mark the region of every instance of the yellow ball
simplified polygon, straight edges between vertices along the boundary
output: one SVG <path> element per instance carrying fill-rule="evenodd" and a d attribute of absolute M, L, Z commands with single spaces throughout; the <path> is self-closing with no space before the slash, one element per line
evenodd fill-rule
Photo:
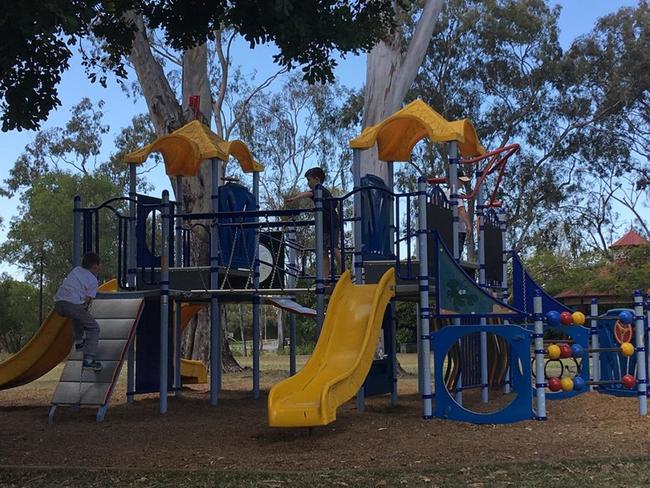
<path fill-rule="evenodd" d="M 561 379 L 561 387 L 563 391 L 572 391 L 574 388 L 574 383 L 571 377 L 565 377 Z"/>
<path fill-rule="evenodd" d="M 582 312 L 576 311 L 577 312 L 573 312 L 572 317 L 573 323 L 580 326 L 584 325 L 586 320 L 585 316 Z"/>
<path fill-rule="evenodd" d="M 630 343 L 629 342 L 625 342 L 620 345 L 620 353 L 625 356 L 628 357 L 632 356 L 634 354 L 635 350 L 634 346 Z"/>
<path fill-rule="evenodd" d="M 547 350 L 548 356 L 551 360 L 559 359 L 561 354 L 561 351 L 559 346 L 555 344 L 553 344 L 549 346 Z"/>

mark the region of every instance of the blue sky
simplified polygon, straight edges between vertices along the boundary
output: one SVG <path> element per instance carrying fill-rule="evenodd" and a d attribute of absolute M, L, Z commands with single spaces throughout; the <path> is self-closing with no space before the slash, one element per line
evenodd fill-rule
<path fill-rule="evenodd" d="M 109 153 L 112 140 L 121 127 L 128 125 L 132 116 L 146 112 L 146 106 L 143 100 L 129 99 L 116 83 L 112 83 L 105 89 L 98 84 L 91 84 L 87 79 L 79 63 L 79 59 L 75 58 L 69 71 L 65 73 L 59 89 L 62 106 L 52 113 L 42 128 L 47 128 L 63 125 L 68 120 L 70 108 L 85 96 L 95 101 L 103 99 L 106 103 L 103 109 L 105 116 L 104 121 L 112 128 L 104 141 L 104 150 Z M 561 35 L 560 40 L 563 47 L 567 47 L 573 39 L 591 30 L 599 17 L 625 6 L 637 6 L 638 0 L 563 0 L 554 2 L 562 6 L 560 21 Z M 241 64 L 245 73 L 256 72 L 261 79 L 275 72 L 276 68 L 272 61 L 273 46 L 262 46 L 250 51 L 246 43 L 240 42 L 236 45 L 234 59 Z M 5 133 L 0 132 L 0 180 L 4 180 L 8 175 L 11 167 L 24 148 L 34 138 L 34 131 L 12 131 Z M 365 56 L 352 56 L 340 61 L 336 74 L 338 81 L 350 87 L 359 87 L 363 85 L 365 77 Z M 4 221 L 4 226 L 0 230 L 0 243 L 6 238 L 7 224 L 17 212 L 18 199 L 0 198 L 0 215 Z M 169 184 L 161 169 L 154 179 L 158 192 Z M 0 272 L 9 272 L 18 278 L 23 274 L 16 268 L 0 261 Z"/>

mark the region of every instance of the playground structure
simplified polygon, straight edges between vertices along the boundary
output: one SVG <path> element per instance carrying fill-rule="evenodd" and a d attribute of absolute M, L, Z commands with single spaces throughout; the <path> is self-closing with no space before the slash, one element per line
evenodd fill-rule
<path fill-rule="evenodd" d="M 95 311 L 105 321 L 122 320 L 117 332 L 102 336 L 100 348 L 112 365 L 100 379 L 80 371 L 76 356 L 70 356 L 52 403 L 51 422 L 58 406 L 98 406 L 97 420 L 103 420 L 123 361 L 127 366 L 127 402 L 144 393 L 159 393 L 160 413 L 166 413 L 169 392 L 181 395 L 184 368 L 187 382 L 201 381 L 206 375 L 204 367 L 181 359 L 180 343 L 183 328 L 200 309 L 210 308 L 210 364 L 221 365 L 221 307 L 226 303 L 251 302 L 253 337 L 252 398 L 260 397 L 260 303 L 266 303 L 315 318 L 320 338 L 308 364 L 296 375 L 295 315 L 290 316 L 290 378 L 272 387 L 268 400 L 269 425 L 287 427 L 325 425 L 335 420 L 337 407 L 355 395 L 360 411 L 368 395 L 390 395 L 391 405 L 397 402 L 395 300 L 418 303 L 418 378 L 424 418 L 440 417 L 479 423 L 500 423 L 546 418 L 546 399 L 568 398 L 589 388 L 620 395 L 628 394 L 632 376 L 641 415 L 646 415 L 646 324 L 640 295 L 635 296 L 634 324 L 614 311 L 600 318 L 595 302 L 588 317 L 590 327 L 559 325 L 553 312 L 571 312 L 542 291 L 527 274 L 517 254 L 508 251 L 505 239 L 505 212 L 497 198 L 504 167 L 519 146 L 513 145 L 485 152 L 469 119 L 449 122 L 419 99 L 352 140 L 354 190 L 326 203 L 337 206 L 340 216 L 351 202 L 354 216 L 329 225 L 340 225 L 339 242 L 323 246 L 323 187 L 315 187 L 313 208 L 266 210 L 259 209 L 259 177 L 263 169 L 242 141 L 225 142 L 196 120 L 126 157 L 130 172 L 129 197 L 116 197 L 95 208 L 85 208 L 75 198 L 73 264 L 78 265 L 84 252 L 99 252 L 99 213 L 110 212 L 118 222 L 118 276 L 99 293 Z M 20 386 L 41 376 L 67 357 L 72 342 L 69 324 L 52 312 L 34 338 L 15 356 L 0 364 L 0 389 Z M 416 192 L 395 193 L 393 186 L 393 162 L 408 161 L 414 146 L 424 138 L 448 146 L 448 177 L 419 178 Z M 136 166 L 154 152 L 162 153 L 167 175 L 174 178 L 176 202 L 165 191 L 160 199 L 136 193 Z M 475 198 L 478 222 L 478 264 L 460 261 L 458 200 Z M 195 176 L 206 159 L 211 164 L 211 211 L 191 212 L 184 206 L 183 178 Z M 463 392 L 479 388 L 482 403 L 487 403 L 494 388 L 516 398 L 495 413 L 476 413 L 463 408 Z M 386 183 L 374 175 L 361 175 L 360 152 L 375 147 L 389 169 Z M 244 172 L 252 173 L 252 192 L 224 174 L 226 163 L 233 156 Z M 566 374 L 564 363 L 558 377 L 546 374 L 548 361 L 564 360 L 569 342 L 574 346 L 571 355 L 576 365 L 575 374 Z M 458 165 L 474 170 L 476 184 L 470 194 L 460 195 L 457 186 Z M 558 328 L 569 337 L 559 359 L 553 346 L 544 346 L 544 332 Z M 618 320 L 628 333 L 623 357 L 608 331 Z M 213 367 L 209 376 L 211 404 L 218 405 L 222 368 Z M 315 311 L 295 303 L 297 293 L 314 292 Z M 130 300 L 131 313 L 113 317 L 102 315 L 104 309 L 122 309 L 119 300 Z M 314 248 L 299 241 L 300 228 L 314 228 Z M 333 247 L 342 251 L 340 277 L 336 273 Z M 207 250 L 196 257 L 200 232 L 207 238 Z M 508 260 L 513 264 L 513 283 L 507 283 Z M 329 270 L 323 270 L 325 252 L 329 252 Z M 449 199 L 440 185 L 449 185 Z M 308 254 L 316 255 L 311 267 Z"/>

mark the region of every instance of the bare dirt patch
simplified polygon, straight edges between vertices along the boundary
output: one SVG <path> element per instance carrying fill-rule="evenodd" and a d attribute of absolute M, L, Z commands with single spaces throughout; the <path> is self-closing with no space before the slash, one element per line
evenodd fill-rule
<path fill-rule="evenodd" d="M 0 392 L 0 465 L 82 467 L 240 471 L 279 471 L 379 469 L 416 469 L 441 465 L 506 463 L 518 461 L 557 461 L 582 458 L 620 457 L 629 453 L 632 439 L 647 439 L 650 435 L 650 419 L 638 417 L 636 399 L 588 393 L 569 400 L 548 403 L 549 421 L 543 422 L 529 421 L 511 425 L 472 425 L 440 420 L 422 420 L 422 403 L 415 391 L 416 379 L 410 376 L 401 379 L 399 406 L 389 408 L 387 398 L 369 398 L 365 412 L 356 411 L 353 400 L 339 409 L 337 421 L 323 428 L 282 430 L 269 428 L 266 421 L 266 395 L 271 385 L 287 375 L 281 371 L 266 371 L 262 377 L 263 394 L 259 400 L 252 400 L 250 390 L 252 372 L 224 376 L 224 388 L 217 407 L 211 407 L 206 387 L 186 389 L 181 398 L 170 397 L 168 415 L 159 415 L 157 397 L 143 398 L 130 405 L 125 403 L 125 384 L 121 381 L 104 423 L 94 422 L 95 409 L 82 409 L 79 413 L 65 407 L 58 411 L 55 426 L 47 425 L 47 415 L 50 399 L 61 368 L 29 386 Z M 635 456 L 650 456 L 650 443 L 634 442 Z M 476 395 L 465 396 L 469 405 L 476 403 Z"/>

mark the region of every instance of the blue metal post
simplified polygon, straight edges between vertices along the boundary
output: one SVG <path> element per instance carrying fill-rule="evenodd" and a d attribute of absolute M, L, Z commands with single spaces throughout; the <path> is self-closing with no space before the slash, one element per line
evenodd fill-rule
<path fill-rule="evenodd" d="M 81 229 L 82 225 L 81 196 L 75 195 L 73 202 L 73 246 L 72 261 L 73 267 L 81 266 L 82 244 Z"/>
<path fill-rule="evenodd" d="M 181 347 L 182 341 L 181 320 L 182 316 L 181 312 L 182 302 L 176 299 L 175 304 L 174 335 L 174 391 L 176 396 L 182 396 L 181 366 Z M 175 266 L 179 268 L 183 266 L 183 244 L 182 233 L 183 221 L 181 217 L 176 217 L 175 230 Z M 183 177 L 179 174 L 176 178 L 176 201 L 177 209 L 176 214 L 180 214 L 184 212 L 183 195 Z"/>
<path fill-rule="evenodd" d="M 544 366 L 544 355 L 545 353 L 543 341 L 543 331 L 542 299 L 540 290 L 536 290 L 533 301 L 534 321 L 534 334 L 533 332 L 534 344 L 535 364 L 536 370 L 535 374 L 536 380 L 535 384 L 536 392 L 536 420 L 547 420 L 546 411 L 546 407 L 545 390 L 546 386 Z"/>
<path fill-rule="evenodd" d="M 452 210 L 452 248 L 453 256 L 456 261 L 460 261 L 459 225 L 458 196 L 458 189 L 457 185 L 459 160 L 458 145 L 456 141 L 451 141 L 448 148 L 449 170 L 449 179 L 448 184 L 450 192 L 449 202 Z M 457 389 L 455 393 L 455 399 L 458 404 L 462 405 L 463 399 L 462 387 L 463 383 L 462 373 L 458 370 L 458 377 L 456 385 Z M 460 325 L 460 319 L 453 319 L 453 325 Z M 460 339 L 458 343 L 459 348 L 462 348 L 462 341 Z"/>
<path fill-rule="evenodd" d="M 643 308 L 643 298 L 640 290 L 636 290 L 634 295 L 635 317 L 635 336 L 637 367 L 637 386 L 639 406 L 639 416 L 647 416 L 648 411 L 647 406 L 647 379 L 646 368 L 645 343 L 644 336 L 645 328 Z"/>
<path fill-rule="evenodd" d="M 486 283 L 485 240 L 484 223 L 485 225 L 485 202 L 486 198 L 484 186 L 480 185 L 478 192 L 477 205 L 477 213 L 479 226 L 478 237 L 479 285 L 485 289 Z M 487 403 L 489 399 L 488 374 L 487 332 L 480 332 L 480 359 L 481 381 L 481 403 Z M 476 173 L 477 183 L 482 175 L 482 170 L 477 170 Z M 488 325 L 484 316 L 480 320 L 480 325 Z M 473 229 L 465 229 L 468 235 Z"/>
<path fill-rule="evenodd" d="M 353 161 L 352 165 L 353 185 L 355 192 L 353 196 L 353 212 L 354 216 L 353 227 L 354 244 L 353 267 L 354 280 L 355 284 L 361 284 L 363 277 L 362 240 L 361 215 L 362 209 L 361 198 L 361 194 L 358 190 L 361 185 L 361 168 L 360 155 L 361 153 L 359 149 L 353 149 Z M 363 385 L 358 391 L 356 397 L 356 404 L 357 410 L 362 411 L 365 409 L 365 395 Z"/>
<path fill-rule="evenodd" d="M 137 176 L 135 164 L 129 164 L 129 224 L 128 249 L 128 286 L 131 291 L 136 290 L 136 278 L 137 256 L 136 221 Z M 134 338 L 130 341 L 127 356 L 127 403 L 131 403 L 134 401 L 135 379 L 135 334 Z"/>
<path fill-rule="evenodd" d="M 168 378 L 169 316 L 169 258 L 168 239 L 170 231 L 169 193 L 165 189 L 162 194 L 162 212 L 161 261 L 160 284 L 160 301 L 161 305 L 160 318 L 160 412 L 162 414 L 167 413 Z"/>
<path fill-rule="evenodd" d="M 222 367 L 221 350 L 220 310 L 218 296 L 212 294 L 210 304 L 210 341 L 211 345 L 210 354 L 210 403 L 217 406 L 219 386 L 221 382 L 221 371 Z M 212 223 L 210 229 L 210 286 L 213 290 L 218 288 L 218 265 L 219 259 L 218 246 L 219 232 L 216 218 Z M 218 189 L 220 178 L 220 165 L 218 159 L 214 158 L 211 161 L 211 206 L 212 212 L 218 212 Z"/>
<path fill-rule="evenodd" d="M 498 212 L 498 217 L 500 229 L 502 236 L 502 250 L 501 254 L 502 264 L 501 300 L 505 303 L 508 301 L 507 262 L 506 256 L 508 255 L 506 239 L 506 231 L 505 210 L 501 207 Z M 503 390 L 504 394 L 509 394 L 511 389 L 510 385 L 511 381 L 510 376 L 510 369 L 509 364 L 506 370 L 504 379 L 505 383 Z M 504 325 L 509 325 L 509 320 L 504 320 Z"/>
<path fill-rule="evenodd" d="M 288 257 L 289 261 L 288 268 L 289 272 L 287 275 L 287 286 L 290 288 L 295 288 L 297 283 L 297 275 L 298 271 L 296 245 L 296 229 L 292 228 L 289 232 L 288 241 Z M 290 355 L 290 359 L 289 372 L 290 376 L 295 375 L 296 371 L 296 315 L 293 313 L 289 315 Z M 295 300 L 295 294 L 291 297 Z"/>
<path fill-rule="evenodd" d="M 315 216 L 315 237 L 316 271 L 316 290 L 317 330 L 318 337 L 320 335 L 324 320 L 324 311 L 325 307 L 324 294 L 324 275 L 323 264 L 324 260 L 323 231 L 323 204 L 322 187 L 319 183 L 314 190 Z"/>
<path fill-rule="evenodd" d="M 650 344 L 650 293 L 648 293 L 646 297 L 645 307 L 646 309 L 646 333 L 645 340 L 647 344 Z M 646 358 L 647 363 L 646 368 L 646 377 L 650 372 L 650 353 L 648 353 L 648 348 L 646 344 Z M 647 390 L 646 395 L 650 395 L 650 394 Z"/>
<path fill-rule="evenodd" d="M 253 277 L 253 285 L 256 291 L 253 297 L 253 333 L 254 339 L 253 343 L 255 344 L 255 337 L 259 340 L 260 322 L 260 308 L 259 281 L 260 276 L 259 269 L 259 228 L 257 225 L 254 232 Z M 253 350 L 253 398 L 258 400 L 260 393 L 260 348 L 254 345 Z M 259 212 L 259 172 L 253 172 L 253 193 L 255 201 L 255 210 Z M 254 220 L 258 223 L 259 217 L 255 216 Z"/>
<path fill-rule="evenodd" d="M 429 317 L 430 313 L 429 302 L 429 282 L 427 236 L 427 207 L 426 184 L 425 178 L 421 177 L 418 180 L 418 247 L 419 269 L 419 296 L 421 329 L 422 334 L 419 338 L 421 345 L 423 360 L 422 364 L 423 368 L 423 382 L 422 387 L 423 409 L 423 418 L 428 419 L 433 418 L 432 411 L 431 370 L 430 372 L 430 330 Z"/>
<path fill-rule="evenodd" d="M 596 382 L 600 381 L 601 375 L 600 366 L 600 356 L 598 349 L 600 348 L 597 328 L 598 320 L 597 322 L 598 310 L 598 302 L 596 298 L 592 298 L 590 306 L 590 314 L 592 318 L 590 320 L 590 326 L 591 346 L 594 350 L 592 353 L 592 377 L 595 383 Z M 597 385 L 591 385 L 589 390 L 594 391 L 597 389 Z"/>

